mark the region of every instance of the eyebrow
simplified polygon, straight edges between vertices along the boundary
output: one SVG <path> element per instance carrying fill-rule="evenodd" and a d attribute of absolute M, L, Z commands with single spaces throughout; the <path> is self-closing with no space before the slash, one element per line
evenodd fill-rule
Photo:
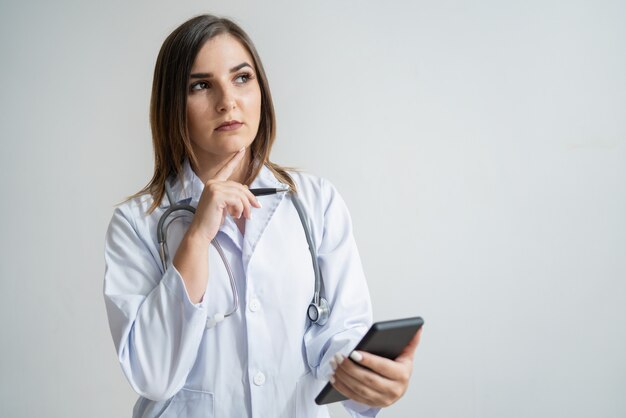
<path fill-rule="evenodd" d="M 213 73 L 192 73 L 191 75 L 190 73 L 190 78 L 209 78 L 213 77 Z M 245 62 L 242 63 L 230 69 L 229 72 L 232 73 L 236 72 L 245 67 L 248 67 L 253 68 L 249 63 Z"/>

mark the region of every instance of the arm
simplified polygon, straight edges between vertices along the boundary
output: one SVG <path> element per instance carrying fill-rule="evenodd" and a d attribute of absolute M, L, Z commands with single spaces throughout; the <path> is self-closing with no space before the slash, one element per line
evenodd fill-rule
<path fill-rule="evenodd" d="M 369 293 L 356 243 L 353 236 L 351 219 L 345 203 L 335 188 L 330 184 L 322 180 L 320 188 L 320 196 L 315 200 L 323 206 L 313 213 L 319 212 L 323 214 L 322 228 L 316 227 L 316 222 L 320 223 L 318 219 L 313 219 L 318 250 L 318 257 L 323 278 L 324 294 L 331 308 L 331 313 L 327 323 L 323 328 L 312 324 L 305 336 L 305 342 L 309 364 L 318 379 L 327 380 L 332 373 L 331 360 L 336 353 L 347 355 L 365 333 L 372 322 L 372 311 Z M 343 405 L 353 417 L 371 417 L 376 415 L 378 408 L 371 408 L 353 401 L 344 401 Z"/>
<path fill-rule="evenodd" d="M 142 396 L 154 400 L 164 400 L 174 395 L 183 385 L 193 365 L 204 331 L 206 320 L 206 310 L 203 304 L 193 304 L 187 294 L 182 278 L 171 264 L 163 274 L 155 259 L 134 226 L 131 218 L 118 208 L 114 213 L 106 235 L 104 295 L 111 332 L 122 369 L 134 390 Z"/>
<path fill-rule="evenodd" d="M 321 242 L 319 246 L 319 254 L 326 290 L 332 309 L 331 317 L 335 322 L 331 324 L 329 319 L 328 330 L 319 333 L 318 337 L 323 341 L 323 336 L 329 338 L 320 352 L 321 357 L 317 377 L 322 378 L 332 375 L 333 386 L 350 399 L 343 402 L 344 406 L 353 417 L 374 417 L 382 407 L 389 406 L 398 400 L 406 391 L 412 371 L 414 353 L 419 341 L 421 329 L 395 361 L 363 352 L 353 354 L 351 360 L 341 361 L 349 354 L 348 350 L 352 348 L 371 324 L 371 308 L 369 295 L 352 233 L 351 221 L 345 204 L 335 189 L 329 185 L 324 212 L 324 227 Z M 333 354 L 337 356 L 338 361 L 333 359 Z"/>
<path fill-rule="evenodd" d="M 191 300 L 195 302 L 200 302 L 204 295 L 207 285 L 209 275 L 208 266 L 208 255 L 209 245 L 216 235 L 227 213 L 236 218 L 244 217 L 249 219 L 251 215 L 251 206 L 258 208 L 260 204 L 254 195 L 242 184 L 228 180 L 245 156 L 245 147 L 232 156 L 230 160 L 206 183 L 198 204 L 193 220 L 182 241 L 173 260 L 173 264 L 180 273 Z"/>
<path fill-rule="evenodd" d="M 178 248 L 172 264 L 162 273 L 144 240 L 133 223 L 132 216 L 117 208 L 108 230 L 105 251 L 106 265 L 104 293 L 111 330 L 123 371 L 136 392 L 147 398 L 155 400 L 168 399 L 182 388 L 192 368 L 203 337 L 206 320 L 206 309 L 202 301 L 208 281 L 208 246 L 216 234 L 226 213 L 239 217 L 243 213 L 249 218 L 251 205 L 258 207 L 258 202 L 245 186 L 227 180 L 244 155 L 243 148 L 207 183 L 200 199 L 193 221 Z"/>

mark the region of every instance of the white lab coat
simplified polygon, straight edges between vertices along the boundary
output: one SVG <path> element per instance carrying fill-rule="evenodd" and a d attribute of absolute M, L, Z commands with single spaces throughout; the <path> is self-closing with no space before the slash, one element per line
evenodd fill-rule
<path fill-rule="evenodd" d="M 179 273 L 170 263 L 165 272 L 161 266 L 156 235 L 157 222 L 168 205 L 166 201 L 151 214 L 145 216 L 152 199 L 146 195 L 121 204 L 115 210 L 106 235 L 104 294 L 111 332 L 122 369 L 132 387 L 140 396 L 134 408 L 133 417 L 328 417 L 327 409 L 316 405 L 313 400 L 331 374 L 330 360 L 336 352 L 348 354 L 372 322 L 370 298 L 352 231 L 349 213 L 340 195 L 329 182 L 308 174 L 293 172 L 293 177 L 305 210 L 312 223 L 312 235 L 317 247 L 326 297 L 332 309 L 327 325 L 321 327 L 310 323 L 305 313 L 314 293 L 314 273 L 303 229 L 290 196 L 283 193 L 259 197 L 263 208 L 252 210 L 252 218 L 246 221 L 245 236 L 241 235 L 233 220 L 227 217 L 217 236 L 235 276 L 240 303 L 238 311 L 213 328 L 207 328 L 207 319 L 231 309 L 233 301 L 229 278 L 216 250 L 211 246 L 209 257 L 209 281 L 202 302 L 195 304 L 190 301 Z M 176 181 L 171 188 L 176 201 L 190 198 L 195 207 L 204 186 L 186 162 L 182 182 Z M 169 252 L 172 259 L 189 221 L 172 224 L 168 237 Z M 250 187 L 285 187 L 264 166 Z M 379 410 L 347 400 L 343 405 L 355 417 L 374 417 Z"/>

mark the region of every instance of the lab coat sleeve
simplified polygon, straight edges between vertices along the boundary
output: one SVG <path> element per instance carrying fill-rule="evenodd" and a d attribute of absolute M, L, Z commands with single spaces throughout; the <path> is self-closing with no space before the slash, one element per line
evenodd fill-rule
<path fill-rule="evenodd" d="M 181 276 L 170 263 L 164 274 L 149 248 L 150 238 L 139 235 L 132 217 L 124 212 L 124 207 L 115 210 L 106 235 L 105 248 L 105 264 L 104 295 L 110 328 L 121 367 L 132 387 L 139 395 L 155 401 L 168 399 L 182 388 L 195 361 L 206 323 L 206 307 L 202 304 L 193 304 L 189 299 Z"/>
<path fill-rule="evenodd" d="M 331 308 L 331 313 L 325 326 L 311 326 L 305 335 L 305 342 L 309 364 L 316 378 L 327 381 L 332 372 L 330 360 L 338 351 L 347 356 L 366 332 L 372 322 L 372 310 L 369 292 L 353 233 L 351 219 L 346 205 L 334 186 L 322 179 L 320 197 L 318 201 L 322 206 L 319 210 L 323 215 L 323 228 L 316 228 L 318 255 L 323 280 L 324 294 Z M 380 409 L 374 408 L 349 400 L 342 403 L 352 417 L 374 417 Z M 320 220 L 312 219 L 313 225 Z"/>

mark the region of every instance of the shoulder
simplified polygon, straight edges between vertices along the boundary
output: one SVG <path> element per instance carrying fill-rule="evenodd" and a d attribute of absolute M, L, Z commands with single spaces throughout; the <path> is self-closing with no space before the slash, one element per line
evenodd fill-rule
<path fill-rule="evenodd" d="M 290 175 L 296 184 L 298 197 L 304 207 L 311 222 L 311 228 L 314 240 L 317 244 L 318 254 L 329 254 L 348 242 L 353 242 L 352 233 L 352 220 L 347 205 L 335 186 L 328 179 L 300 171 L 289 171 Z"/>
<path fill-rule="evenodd" d="M 297 188 L 297 195 L 300 199 L 307 210 L 317 219 L 322 219 L 324 224 L 331 218 L 340 217 L 345 221 L 350 222 L 350 217 L 348 209 L 343 198 L 333 183 L 327 179 L 304 171 L 288 171 L 295 183 Z"/>
<path fill-rule="evenodd" d="M 129 199 L 115 206 L 114 211 L 114 216 L 122 216 L 130 220 L 135 220 L 149 215 L 149 209 L 154 200 L 150 194 L 146 193 L 141 195 L 129 198 Z M 159 210 L 158 206 L 155 211 Z"/>
<path fill-rule="evenodd" d="M 150 194 L 145 194 L 133 197 L 115 206 L 109 225 L 107 233 L 107 240 L 114 238 L 120 238 L 120 232 L 124 231 L 124 235 L 131 235 L 145 238 L 146 241 L 150 241 L 145 237 L 152 235 L 151 232 L 155 228 L 159 218 L 163 211 L 163 207 L 157 207 L 153 212 L 149 212 L 151 206 L 154 200 Z"/>
<path fill-rule="evenodd" d="M 306 200 L 315 201 L 322 203 L 328 203 L 334 196 L 339 196 L 339 193 L 334 185 L 328 179 L 310 173 L 305 171 L 300 171 L 291 170 L 288 173 L 296 184 L 298 196 Z"/>

